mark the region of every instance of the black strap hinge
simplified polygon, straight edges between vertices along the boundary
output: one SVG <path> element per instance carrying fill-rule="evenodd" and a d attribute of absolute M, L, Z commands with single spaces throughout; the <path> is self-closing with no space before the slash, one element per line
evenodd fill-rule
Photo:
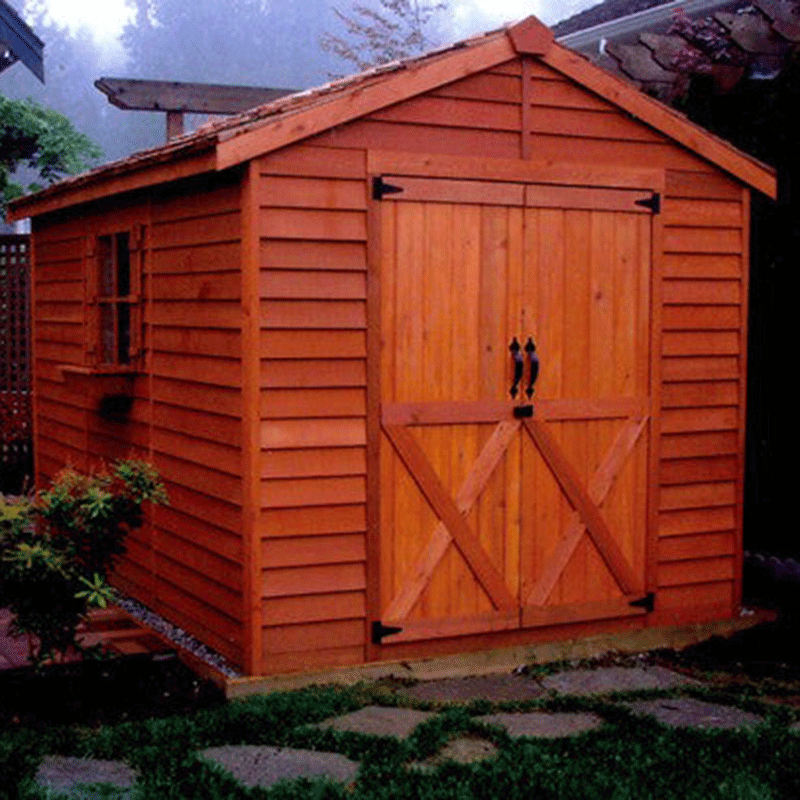
<path fill-rule="evenodd" d="M 376 200 L 381 200 L 387 194 L 394 194 L 403 192 L 403 188 L 385 182 L 381 176 L 373 178 L 372 187 L 372 197 Z"/>
<path fill-rule="evenodd" d="M 655 214 L 660 213 L 661 205 L 660 193 L 654 192 L 650 198 L 643 199 L 635 201 L 635 204 L 642 207 L 650 209 Z"/>
<path fill-rule="evenodd" d="M 629 605 L 632 607 L 644 608 L 648 613 L 652 613 L 654 611 L 655 601 L 655 593 L 649 592 L 643 597 L 630 602 Z"/>
<path fill-rule="evenodd" d="M 371 639 L 372 643 L 378 645 L 382 644 L 382 639 L 386 636 L 390 636 L 399 633 L 403 630 L 401 627 L 390 626 L 386 626 L 380 621 L 373 621 L 371 631 Z"/>

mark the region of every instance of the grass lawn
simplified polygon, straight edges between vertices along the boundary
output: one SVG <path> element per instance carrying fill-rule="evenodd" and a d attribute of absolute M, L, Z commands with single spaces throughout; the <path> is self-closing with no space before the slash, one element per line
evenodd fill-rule
<path fill-rule="evenodd" d="M 800 694 L 800 682 L 773 678 L 755 678 L 718 672 L 706 687 L 630 693 L 597 698 L 549 697 L 517 704 L 476 701 L 466 705 L 437 706 L 398 698 L 387 685 L 362 685 L 350 688 L 320 687 L 226 703 L 188 714 L 103 725 L 7 725 L 0 733 L 0 799 L 53 797 L 35 786 L 32 779 L 42 756 L 49 753 L 128 761 L 142 776 L 134 798 L 293 798 L 537 798 L 660 799 L 771 798 L 800 799 L 800 733 L 787 730 L 800 716 L 793 699 Z M 243 788 L 228 774 L 198 757 L 197 750 L 225 744 L 267 744 L 338 752 L 362 764 L 353 786 L 306 780 L 282 783 L 268 790 Z M 763 715 L 766 723 L 751 729 L 709 731 L 668 728 L 648 718 L 635 717 L 615 701 L 680 694 L 724 702 Z M 532 709 L 594 711 L 607 722 L 601 729 L 561 740 L 513 739 L 503 730 L 485 725 L 475 718 L 488 712 Z M 374 703 L 440 710 L 440 715 L 421 725 L 408 741 L 301 727 Z M 488 739 L 500 749 L 495 757 L 469 766 L 448 762 L 426 771 L 408 765 L 432 757 L 447 741 L 460 734 Z M 100 788 L 92 797 L 106 796 Z"/>
<path fill-rule="evenodd" d="M 646 661 L 681 670 L 705 683 L 670 691 L 642 691 L 591 698 L 546 696 L 523 702 L 448 704 L 436 705 L 400 696 L 392 684 L 365 684 L 350 688 L 320 687 L 226 702 L 175 661 L 150 664 L 127 660 L 114 669 L 88 664 L 76 675 L 72 667 L 43 683 L 0 672 L 0 798 L 53 798 L 32 781 L 42 758 L 48 754 L 124 760 L 141 775 L 132 800 L 207 798 L 432 798 L 582 798 L 604 800 L 752 798 L 800 799 L 800 732 L 789 729 L 800 720 L 800 661 L 796 654 L 798 620 L 790 619 L 683 650 L 651 653 Z M 201 758 L 197 752 L 207 747 L 240 744 L 281 746 L 336 752 L 361 763 L 355 782 L 348 786 L 320 780 L 287 782 L 268 789 L 245 789 L 228 773 Z M 629 712 L 620 701 L 682 695 L 726 704 L 762 715 L 764 724 L 732 731 L 671 728 Z M 511 738 L 503 729 L 488 726 L 477 718 L 492 711 L 592 711 L 606 721 L 602 727 L 568 739 Z M 440 712 L 418 727 L 407 741 L 304 726 L 372 704 L 401 705 Z M 451 738 L 476 736 L 498 747 L 496 756 L 470 765 L 447 762 L 424 770 L 413 766 L 436 755 Z M 642 661 L 613 655 L 587 666 L 611 666 Z M 569 665 L 531 667 L 533 673 L 548 673 Z M 101 788 L 85 797 L 116 796 Z"/>

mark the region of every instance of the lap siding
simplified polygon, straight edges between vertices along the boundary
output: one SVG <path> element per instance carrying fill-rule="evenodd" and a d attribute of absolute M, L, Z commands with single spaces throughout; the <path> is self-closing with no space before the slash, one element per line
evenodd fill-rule
<path fill-rule="evenodd" d="M 733 611 L 740 589 L 741 518 L 743 401 L 747 271 L 746 233 L 747 213 L 740 187 L 718 175 L 699 180 L 695 172 L 668 170 L 663 211 L 664 242 L 661 422 L 658 513 L 657 613 L 665 621 L 704 619 L 715 610 L 721 617 Z"/>
<path fill-rule="evenodd" d="M 261 476 L 263 660 L 265 670 L 291 669 L 296 659 L 307 665 L 356 663 L 364 659 L 366 539 L 366 463 L 366 192 L 364 154 L 349 150 L 332 150 L 305 146 L 265 157 L 260 163 L 261 421 Z"/>

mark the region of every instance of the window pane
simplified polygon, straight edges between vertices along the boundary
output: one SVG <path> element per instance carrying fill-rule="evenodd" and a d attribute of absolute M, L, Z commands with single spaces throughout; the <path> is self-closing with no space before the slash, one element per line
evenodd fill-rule
<path fill-rule="evenodd" d="M 129 233 L 117 233 L 116 238 L 117 274 L 117 296 L 126 296 L 130 294 L 130 264 Z"/>
<path fill-rule="evenodd" d="M 102 364 L 113 364 L 116 357 L 115 338 L 114 310 L 112 305 L 108 304 L 100 304 L 100 360 Z"/>
<path fill-rule="evenodd" d="M 115 279 L 114 270 L 114 256 L 111 236 L 100 236 L 98 242 L 99 284 L 99 292 L 101 296 L 109 297 L 114 294 Z"/>
<path fill-rule="evenodd" d="M 127 303 L 117 303 L 117 323 L 118 327 L 117 331 L 118 335 L 117 342 L 118 346 L 117 361 L 121 364 L 128 364 L 130 360 L 129 354 L 131 339 L 131 324 L 130 305 Z"/>

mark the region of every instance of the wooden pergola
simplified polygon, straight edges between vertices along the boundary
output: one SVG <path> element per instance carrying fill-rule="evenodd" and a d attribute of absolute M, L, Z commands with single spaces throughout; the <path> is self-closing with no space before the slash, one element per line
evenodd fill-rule
<path fill-rule="evenodd" d="M 295 92 L 291 89 L 166 81 L 146 80 L 124 78 L 102 77 L 95 81 L 95 86 L 107 95 L 110 103 L 122 109 L 164 112 L 166 116 L 166 140 L 184 135 L 184 114 L 189 113 L 229 115 L 239 113 Z"/>

